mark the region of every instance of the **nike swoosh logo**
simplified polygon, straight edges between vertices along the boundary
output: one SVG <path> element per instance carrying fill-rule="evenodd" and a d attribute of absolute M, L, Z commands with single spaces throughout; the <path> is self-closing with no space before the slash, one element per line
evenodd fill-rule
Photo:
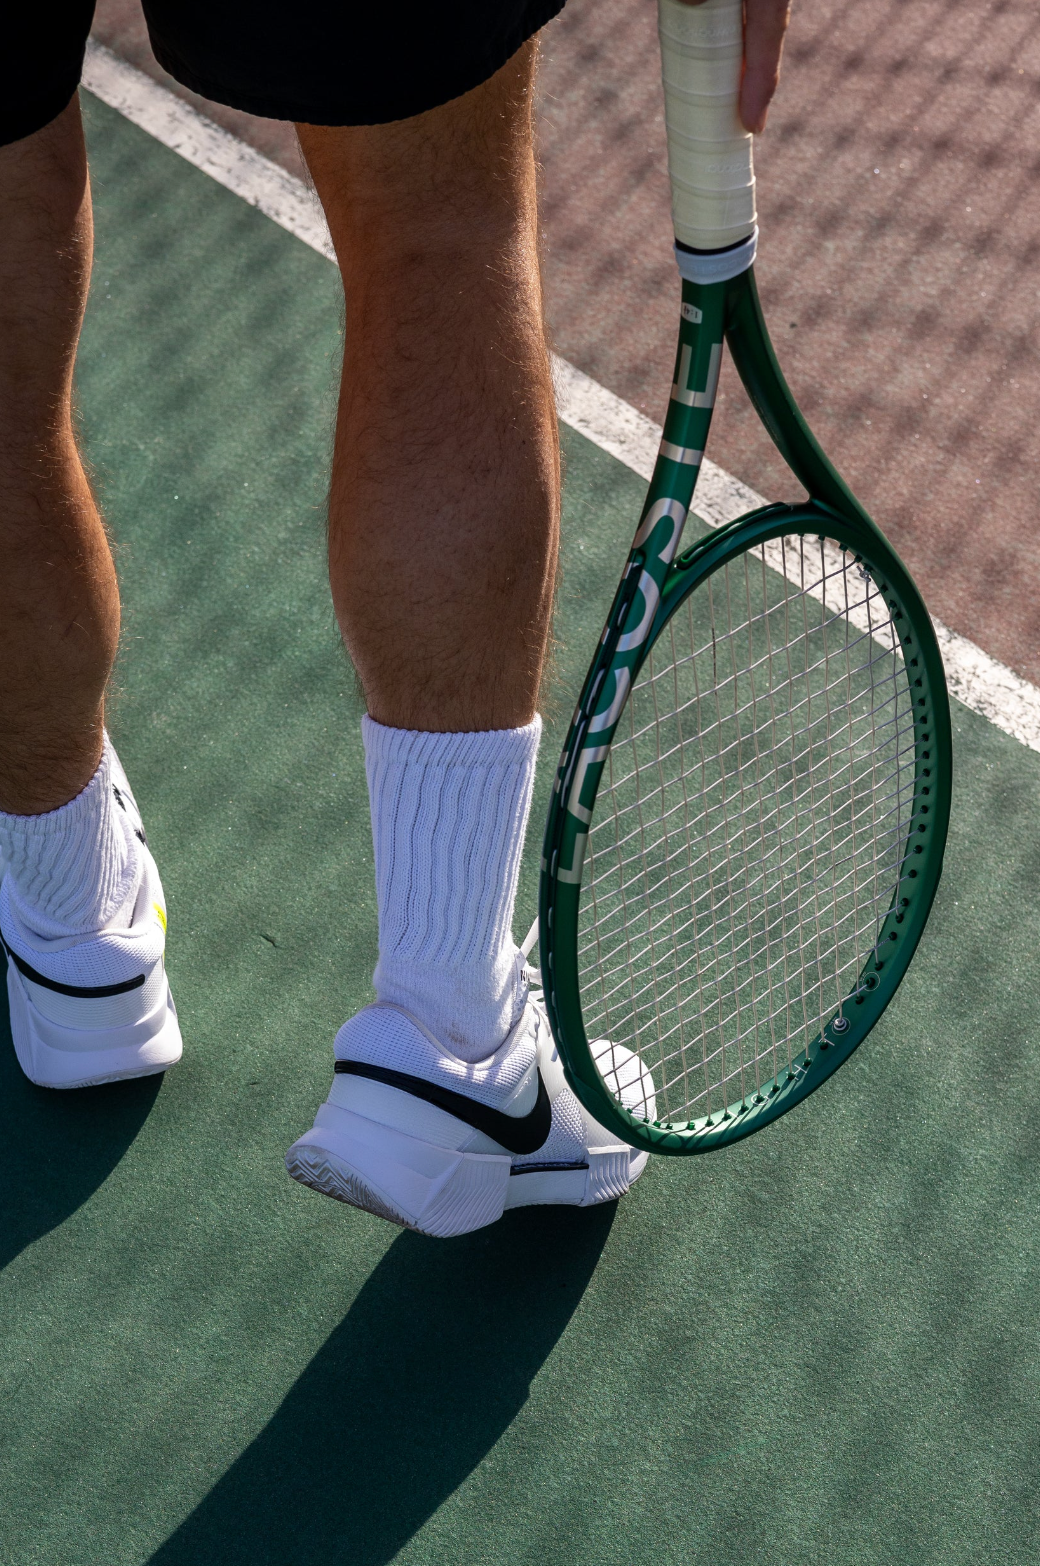
<path fill-rule="evenodd" d="M 33 983 L 56 993 L 76 998 L 105 998 L 129 992 L 144 985 L 146 976 L 142 974 L 116 984 L 97 986 L 75 986 L 52 980 L 37 972 L 14 951 L 0 933 L 0 945 L 21 974 Z"/>
<path fill-rule="evenodd" d="M 540 1070 L 538 1074 L 538 1095 L 532 1110 L 524 1116 L 513 1116 L 475 1101 L 465 1095 L 427 1080 L 377 1065 L 349 1060 L 335 1060 L 335 1073 L 359 1076 L 397 1088 L 434 1105 L 486 1135 L 515 1155 L 530 1154 L 540 1149 L 548 1139 L 552 1121 L 552 1107 Z"/>

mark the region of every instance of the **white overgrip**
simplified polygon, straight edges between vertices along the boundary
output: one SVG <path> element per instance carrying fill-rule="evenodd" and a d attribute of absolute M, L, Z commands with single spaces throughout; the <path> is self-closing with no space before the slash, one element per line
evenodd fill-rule
<path fill-rule="evenodd" d="M 743 58 L 743 0 L 707 0 L 702 4 L 685 4 L 680 0 L 659 0 L 659 21 L 674 229 L 678 241 L 697 250 L 718 250 L 747 239 L 755 230 L 755 198 L 751 135 L 739 123 L 738 104 Z"/>

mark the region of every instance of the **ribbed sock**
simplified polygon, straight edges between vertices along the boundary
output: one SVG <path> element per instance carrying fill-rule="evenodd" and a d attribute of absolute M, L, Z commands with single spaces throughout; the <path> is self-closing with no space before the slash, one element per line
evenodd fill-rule
<path fill-rule="evenodd" d="M 511 929 L 519 868 L 532 793 L 541 719 L 521 728 L 470 734 L 445 734 L 389 728 L 365 716 L 362 723 L 372 818 L 379 922 L 379 958 L 373 980 L 379 1000 L 399 1004 L 414 1014 L 454 1055 L 470 1062 L 485 1059 L 499 1047 L 518 1018 L 518 955 Z"/>
<path fill-rule="evenodd" d="M 89 783 L 72 801 L 48 813 L 28 816 L 0 813 L 0 851 L 10 903 L 26 933 L 43 941 L 90 936 L 105 928 L 130 926 L 140 874 L 140 849 L 127 813 L 119 808 L 114 797 L 112 773 L 115 753 L 106 733 L 101 761 Z"/>

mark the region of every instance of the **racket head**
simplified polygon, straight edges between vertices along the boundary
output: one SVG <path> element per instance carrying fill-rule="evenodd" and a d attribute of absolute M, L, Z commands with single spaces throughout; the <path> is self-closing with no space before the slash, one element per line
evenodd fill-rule
<path fill-rule="evenodd" d="M 874 1027 L 898 988 L 920 939 L 941 873 L 950 805 L 950 715 L 940 654 L 924 604 L 901 562 L 872 525 L 811 503 L 764 508 L 701 539 L 674 562 L 637 663 L 619 675 L 618 636 L 606 635 L 589 674 L 563 753 L 547 826 L 540 892 L 540 958 L 547 1008 L 568 1079 L 590 1114 L 636 1147 L 667 1155 L 700 1153 L 744 1138 L 794 1107 L 837 1071 Z M 600 692 L 617 692 L 605 726 Z"/>

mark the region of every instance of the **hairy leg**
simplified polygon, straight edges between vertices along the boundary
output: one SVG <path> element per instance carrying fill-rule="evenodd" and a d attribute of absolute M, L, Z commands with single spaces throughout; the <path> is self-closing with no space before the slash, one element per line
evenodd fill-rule
<path fill-rule="evenodd" d="M 341 267 L 346 299 L 346 340 L 330 500 L 330 573 L 335 610 L 374 719 L 393 727 L 450 732 L 502 729 L 527 724 L 534 714 L 549 630 L 558 543 L 559 455 L 537 256 L 536 174 L 532 141 L 532 91 L 537 46 L 531 42 L 484 85 L 445 106 L 408 120 L 378 127 L 298 127 L 301 143 L 326 212 Z"/>
<path fill-rule="evenodd" d="M 118 591 L 106 536 L 76 449 L 72 420 L 72 372 L 90 274 L 92 233 L 89 181 L 77 98 L 56 120 L 34 135 L 0 149 L 0 810 L 23 815 L 52 810 L 74 798 L 95 772 L 102 751 L 103 699 L 119 636 Z"/>

